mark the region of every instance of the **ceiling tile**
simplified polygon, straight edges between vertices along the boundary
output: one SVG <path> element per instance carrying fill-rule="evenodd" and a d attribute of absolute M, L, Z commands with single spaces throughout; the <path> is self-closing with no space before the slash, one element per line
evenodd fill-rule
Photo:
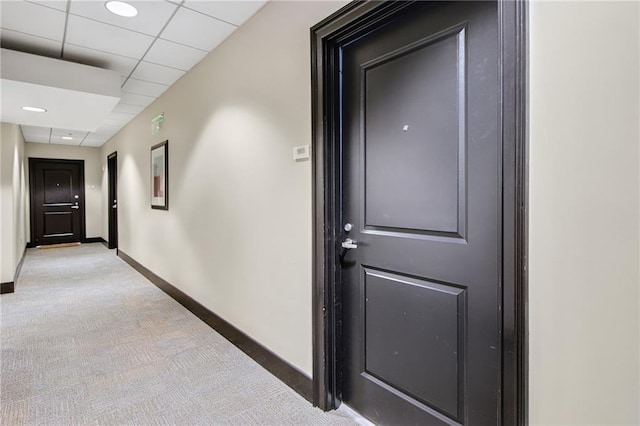
<path fill-rule="evenodd" d="M 122 88 L 123 92 L 131 93 L 141 95 L 152 96 L 156 97 L 160 96 L 163 92 L 167 90 L 169 86 L 136 79 L 131 78 L 130 77 Z"/>
<path fill-rule="evenodd" d="M 79 145 L 84 138 L 89 132 L 83 131 L 79 131 L 67 129 L 57 129 L 52 129 L 50 143 L 54 144 L 75 145 Z M 63 137 L 71 137 L 71 140 L 63 139 Z"/>
<path fill-rule="evenodd" d="M 83 146 L 90 147 L 100 147 L 110 139 L 110 136 L 102 136 L 90 134 L 84 140 L 81 145 Z"/>
<path fill-rule="evenodd" d="M 24 139 L 28 142 L 49 143 L 50 136 L 51 130 L 50 128 L 43 127 L 20 125 Z"/>
<path fill-rule="evenodd" d="M 67 145 L 80 146 L 82 142 L 82 140 L 53 140 L 49 143 L 59 145 Z"/>
<path fill-rule="evenodd" d="M 238 27 L 188 9 L 180 8 L 173 18 L 169 23 L 160 36 L 163 39 L 183 44 L 204 50 L 211 51 L 233 32 Z"/>
<path fill-rule="evenodd" d="M 2 28 L 60 41 L 63 40 L 65 19 L 65 13 L 46 7 L 35 4 L 22 1 L 2 1 L 0 4 L 0 25 Z"/>
<path fill-rule="evenodd" d="M 74 45 L 86 47 L 132 58 L 141 58 L 153 41 L 153 37 L 110 25 L 98 22 L 78 16 L 70 15 L 68 20 L 66 41 Z"/>
<path fill-rule="evenodd" d="M 199 11 L 208 15 L 222 20 L 238 26 L 242 24 L 266 4 L 266 1 L 217 1 L 187 0 L 184 4 L 185 7 Z"/>
<path fill-rule="evenodd" d="M 115 134 L 123 127 L 121 124 L 113 125 L 104 124 L 97 128 L 95 132 L 90 132 L 89 136 L 96 135 L 104 136 L 106 137 L 110 137 Z"/>
<path fill-rule="evenodd" d="M 147 96 L 130 93 L 122 92 L 121 103 L 145 107 L 152 103 L 156 98 L 151 96 Z"/>
<path fill-rule="evenodd" d="M 116 121 L 121 122 L 123 125 L 135 118 L 135 114 L 131 114 L 116 112 L 111 112 L 106 118 L 115 122 Z"/>
<path fill-rule="evenodd" d="M 108 11 L 102 1 L 72 1 L 70 7 L 70 14 L 78 15 L 121 27 L 151 35 L 157 36 L 178 6 L 171 3 L 159 1 L 129 1 L 128 3 L 134 6 L 138 10 L 138 14 L 134 17 L 129 18 L 116 15 Z"/>
<path fill-rule="evenodd" d="M 48 39 L 27 34 L 5 29 L 0 29 L 0 47 L 43 56 L 47 56 L 56 58 L 60 57 L 62 42 Z"/>
<path fill-rule="evenodd" d="M 142 106 L 125 104 L 121 102 L 117 104 L 113 111 L 114 112 L 118 112 L 128 114 L 132 114 L 136 115 L 143 111 L 144 107 Z"/>
<path fill-rule="evenodd" d="M 105 125 L 114 127 L 119 126 L 120 128 L 124 127 L 127 123 L 122 121 L 124 120 L 106 118 L 108 119 L 103 120 Z"/>
<path fill-rule="evenodd" d="M 161 84 L 170 85 L 184 75 L 185 71 L 180 70 L 146 62 L 140 62 L 131 76 L 133 78 Z"/>
<path fill-rule="evenodd" d="M 124 76 L 128 76 L 138 62 L 138 60 L 97 50 L 65 43 L 64 59 L 72 60 L 81 63 L 101 68 L 115 71 Z"/>
<path fill-rule="evenodd" d="M 143 59 L 147 62 L 163 65 L 187 71 L 191 68 L 206 56 L 208 52 L 161 39 L 157 39 L 149 51 Z"/>
<path fill-rule="evenodd" d="M 51 8 L 53 8 L 61 11 L 66 12 L 67 6 L 67 1 L 65 0 L 26 0 L 30 3 L 34 3 Z"/>

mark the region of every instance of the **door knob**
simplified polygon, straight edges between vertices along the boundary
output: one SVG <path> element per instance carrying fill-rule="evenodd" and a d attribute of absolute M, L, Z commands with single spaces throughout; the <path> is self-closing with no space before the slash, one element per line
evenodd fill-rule
<path fill-rule="evenodd" d="M 347 238 L 346 240 L 341 243 L 342 248 L 349 249 L 355 249 L 358 247 L 356 241 L 352 240 L 351 238 Z"/>

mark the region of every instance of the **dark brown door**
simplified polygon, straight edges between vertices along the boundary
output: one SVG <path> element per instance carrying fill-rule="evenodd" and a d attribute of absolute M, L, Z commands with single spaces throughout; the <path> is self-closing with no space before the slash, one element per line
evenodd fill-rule
<path fill-rule="evenodd" d="M 32 242 L 37 245 L 77 242 L 82 242 L 85 232 L 84 227 L 84 160 L 58 160 L 29 158 L 30 174 Z"/>
<path fill-rule="evenodd" d="M 115 152 L 108 156 L 108 202 L 108 215 L 109 237 L 108 246 L 110 250 L 118 247 L 118 225 L 117 202 L 117 153 Z"/>
<path fill-rule="evenodd" d="M 497 5 L 493 2 L 418 2 L 405 10 L 398 18 L 343 48 L 343 224 L 342 282 L 344 366 L 343 401 L 376 423 L 429 425 L 446 424 L 494 425 L 499 423 L 501 354 L 500 276 L 501 216 L 498 123 L 499 114 Z"/>

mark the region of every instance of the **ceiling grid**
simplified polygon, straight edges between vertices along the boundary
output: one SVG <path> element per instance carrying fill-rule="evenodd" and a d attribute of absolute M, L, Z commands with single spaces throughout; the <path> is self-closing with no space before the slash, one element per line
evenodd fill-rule
<path fill-rule="evenodd" d="M 90 146 L 101 146 L 156 99 L 263 6 L 267 1 L 161 0 L 132 0 L 127 2 L 138 10 L 137 16 L 130 18 L 114 15 L 106 9 L 104 0 L 0 0 L 0 44 L 2 48 L 50 57 L 115 71 L 121 75 L 122 99 L 94 132 L 79 132 L 57 128 L 54 123 L 50 128 L 21 125 L 23 135 L 28 142 L 57 143 Z M 61 140 L 63 133 L 73 140 Z"/>

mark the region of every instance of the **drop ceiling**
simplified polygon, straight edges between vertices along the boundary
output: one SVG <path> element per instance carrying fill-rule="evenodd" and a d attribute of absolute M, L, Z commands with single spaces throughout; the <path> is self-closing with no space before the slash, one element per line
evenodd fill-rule
<path fill-rule="evenodd" d="M 194 0 L 172 1 L 159 0 L 127 1 L 138 9 L 138 15 L 132 18 L 120 17 L 109 12 L 102 0 L 0 0 L 0 46 L 4 48 L 92 66 L 117 72 L 121 78 L 121 99 L 97 127 L 76 125 L 74 129 L 60 127 L 60 122 L 50 122 L 48 127 L 20 124 L 26 141 L 31 142 L 99 147 L 103 144 L 143 110 L 262 7 L 267 1 L 237 1 Z M 92 127 L 95 131 L 78 130 Z"/>

